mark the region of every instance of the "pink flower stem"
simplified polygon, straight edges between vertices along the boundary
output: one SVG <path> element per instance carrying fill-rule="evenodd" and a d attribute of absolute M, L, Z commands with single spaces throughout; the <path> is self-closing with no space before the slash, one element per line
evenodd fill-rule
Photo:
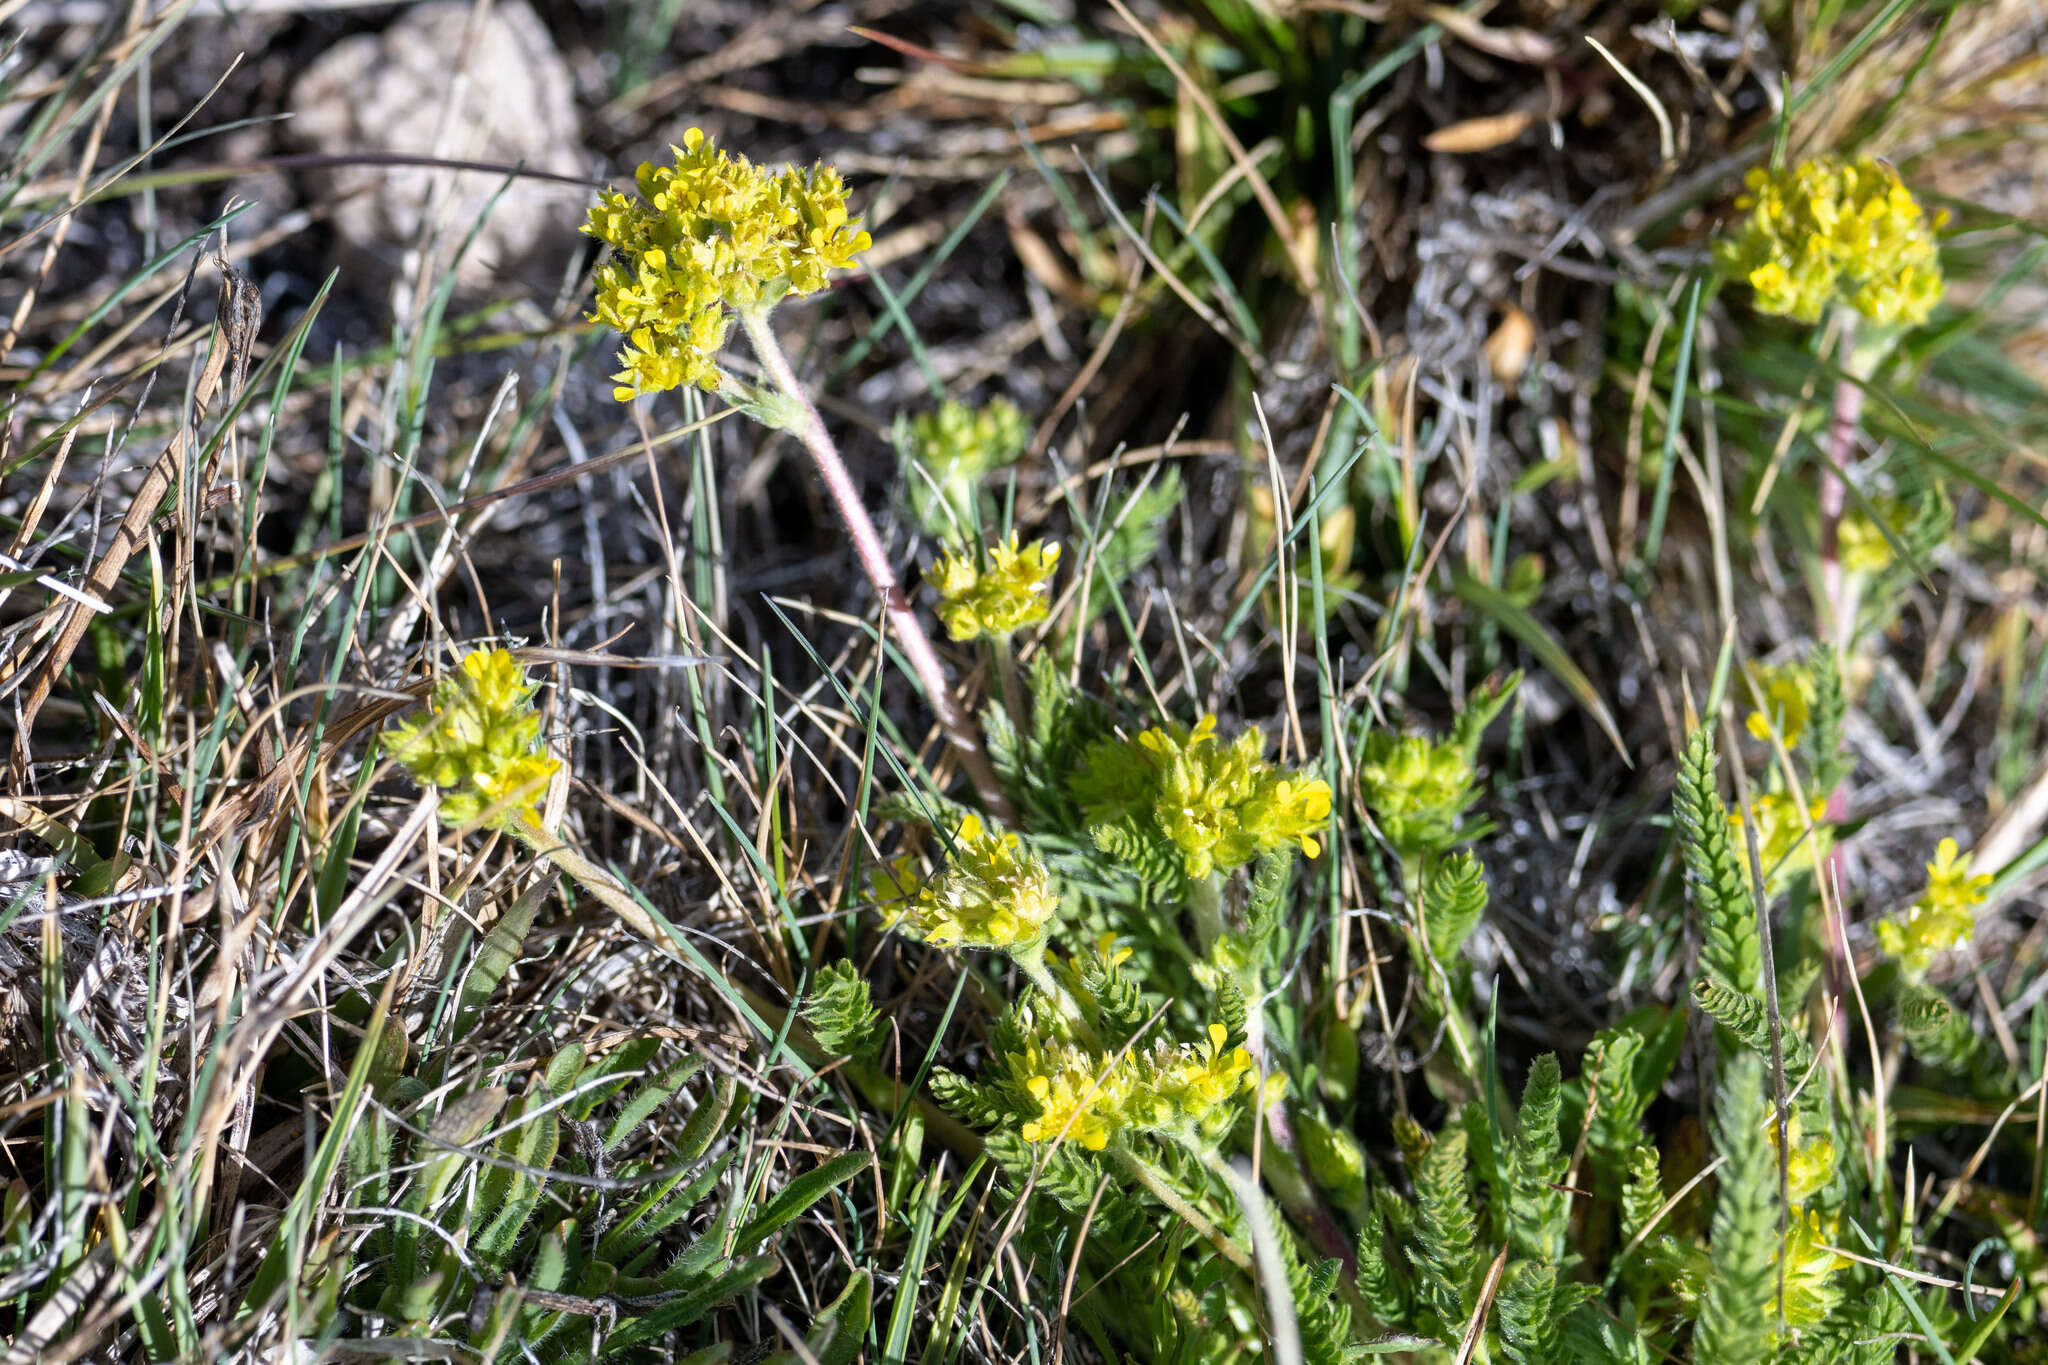
<path fill-rule="evenodd" d="M 1855 317 L 1844 318 L 1841 350 L 1845 372 L 1835 389 L 1827 443 L 1827 461 L 1821 470 L 1818 491 L 1819 546 L 1823 592 L 1829 629 L 1834 639 L 1838 669 L 1848 669 L 1856 605 L 1847 591 L 1846 576 L 1840 560 L 1839 532 L 1847 501 L 1845 476 L 1855 456 L 1855 441 L 1864 402 L 1864 383 L 1874 366 L 1870 359 L 1857 353 Z M 1827 793 L 1823 819 L 1839 824 L 1848 814 L 1848 783 L 1842 780 Z M 1838 955 L 1834 939 L 1829 939 L 1827 970 L 1831 989 L 1839 998 L 1842 976 L 1855 970 L 1852 962 Z M 1832 847 L 1825 856 L 1825 874 L 1839 887 L 1843 865 L 1841 849 Z M 1836 1042 L 1847 1043 L 1847 1019 L 1836 1018 Z"/>
<path fill-rule="evenodd" d="M 1844 597 L 1844 575 L 1839 555 L 1839 528 L 1846 509 L 1846 484 L 1843 476 L 1854 457 L 1854 443 L 1864 399 L 1863 379 L 1850 372 L 1837 384 L 1828 434 L 1827 462 L 1821 470 L 1818 494 L 1819 546 L 1824 594 L 1838 649 L 1846 647 L 1850 624 L 1841 619 L 1847 607 Z M 1853 343 L 1853 333 L 1844 340 Z"/>
<path fill-rule="evenodd" d="M 882 601 L 885 617 L 984 807 L 1005 824 L 1014 824 L 1015 814 L 992 769 L 983 745 L 956 701 L 931 641 L 895 574 L 878 535 L 819 412 L 801 386 L 763 310 L 740 310 L 739 317 L 762 367 L 776 390 L 789 402 L 783 427 L 797 437 L 808 451 L 852 540 L 857 559 Z"/>

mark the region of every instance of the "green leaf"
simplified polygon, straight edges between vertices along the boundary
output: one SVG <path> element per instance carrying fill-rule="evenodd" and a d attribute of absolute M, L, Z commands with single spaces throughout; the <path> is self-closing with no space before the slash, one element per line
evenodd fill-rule
<path fill-rule="evenodd" d="M 787 1225 L 838 1186 L 868 1168 L 872 1158 L 867 1152 L 849 1152 L 833 1158 L 789 1181 L 759 1213 L 742 1228 L 733 1243 L 735 1247 L 755 1246 Z"/>
<path fill-rule="evenodd" d="M 1563 684 L 1608 739 L 1627 766 L 1634 768 L 1633 760 L 1608 709 L 1595 687 L 1546 625 L 1490 585 L 1461 572 L 1453 576 L 1453 594 L 1527 646 L 1545 668 Z"/>
<path fill-rule="evenodd" d="M 1695 1343 L 1695 1365 L 1754 1365 L 1769 1358 L 1775 1291 L 1773 1268 L 1778 1243 L 1777 1164 L 1762 1122 L 1765 1110 L 1763 1065 L 1755 1056 L 1744 1051 L 1727 1061 L 1714 1110 L 1714 1139 L 1723 1162 L 1719 1175 L 1719 1191 L 1711 1227 L 1710 1265 Z"/>
<path fill-rule="evenodd" d="M 514 899 L 485 936 L 461 985 L 451 1037 L 458 1040 L 471 1033 L 485 1006 L 517 960 L 539 908 L 561 875 L 552 870 Z"/>

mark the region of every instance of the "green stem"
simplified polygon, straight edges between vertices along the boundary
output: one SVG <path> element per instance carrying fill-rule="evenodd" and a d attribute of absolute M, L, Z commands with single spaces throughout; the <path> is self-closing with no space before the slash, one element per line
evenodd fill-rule
<path fill-rule="evenodd" d="M 1219 1230 L 1203 1215 L 1148 1162 L 1134 1152 L 1122 1147 L 1111 1148 L 1112 1156 L 1151 1194 L 1192 1228 L 1237 1268 L 1248 1273 L 1252 1271 L 1254 1261 L 1245 1250 Z"/>
<path fill-rule="evenodd" d="M 1050 972 L 1045 963 L 1045 942 L 1041 939 L 1036 945 L 1011 951 L 1012 959 L 1034 987 L 1047 997 L 1068 1025 L 1076 1041 L 1093 1051 L 1101 1052 L 1101 1044 L 1097 1032 L 1089 1022 L 1074 995 Z"/>
<path fill-rule="evenodd" d="M 1027 730 L 1029 723 L 1029 714 L 1025 706 L 1014 648 L 1008 635 L 990 636 L 994 664 L 1005 708 L 1013 725 L 1021 734 Z"/>

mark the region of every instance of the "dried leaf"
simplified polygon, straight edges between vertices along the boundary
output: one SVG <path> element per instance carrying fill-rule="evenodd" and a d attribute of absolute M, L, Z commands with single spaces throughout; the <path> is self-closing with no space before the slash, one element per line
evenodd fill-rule
<path fill-rule="evenodd" d="M 1534 113 L 1526 111 L 1510 111 L 1505 113 L 1466 119 L 1436 130 L 1424 138 L 1424 147 L 1430 151 L 1454 154 L 1467 154 L 1487 151 L 1507 144 L 1519 137 L 1536 121 Z"/>

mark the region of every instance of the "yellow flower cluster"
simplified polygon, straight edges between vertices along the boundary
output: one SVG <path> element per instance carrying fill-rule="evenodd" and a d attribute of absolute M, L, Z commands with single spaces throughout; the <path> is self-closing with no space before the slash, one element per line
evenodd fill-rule
<path fill-rule="evenodd" d="M 934 568 L 932 579 L 941 596 L 938 613 L 953 640 L 967 640 L 983 636 L 1005 636 L 1028 624 L 1046 619 L 1049 613 L 1051 583 L 1061 548 L 1055 543 L 1038 541 L 1020 549 L 1014 531 L 1007 540 L 987 547 L 987 567 L 978 566 L 972 554 L 943 553 Z"/>
<path fill-rule="evenodd" d="M 1437 740 L 1421 735 L 1395 735 L 1381 731 L 1367 738 L 1359 774 L 1360 790 L 1382 833 L 1396 849 L 1408 854 L 1440 851 L 1457 842 L 1459 821 L 1478 793 L 1476 761 L 1468 747 L 1454 738 Z"/>
<path fill-rule="evenodd" d="M 1880 326 L 1913 326 L 1925 321 L 1942 294 L 1943 282 L 1934 233 L 1947 220 L 1944 212 L 1930 219 L 1892 168 L 1870 157 L 1822 156 L 1783 170 L 1751 169 L 1737 207 L 1747 213 L 1739 230 L 1716 247 L 1723 269 L 1751 284 L 1759 310 L 1813 323 L 1831 301 L 1843 301 Z"/>
<path fill-rule="evenodd" d="M 1808 670 L 1801 665 L 1757 666 L 1751 670 L 1764 706 L 1749 713 L 1745 728 L 1758 740 L 1769 741 L 1775 729 L 1788 748 L 1797 744 L 1809 721 L 1814 694 L 1813 680 Z"/>
<path fill-rule="evenodd" d="M 1783 1316 L 1789 1327 L 1812 1328 L 1826 1318 L 1840 1299 L 1841 1288 L 1833 1276 L 1853 1263 L 1827 1248 L 1839 1240 L 1840 1215 L 1805 1206 L 1833 1184 L 1838 1156 L 1834 1142 L 1826 1133 L 1807 1140 L 1796 1112 L 1789 1121 L 1790 1154 L 1785 1164 L 1790 1217 L 1780 1253 L 1783 1261 Z M 1774 1122 L 1770 1134 L 1774 1150 L 1782 1149 L 1783 1136 Z"/>
<path fill-rule="evenodd" d="M 1226 1047 L 1228 1032 L 1222 1024 L 1210 1024 L 1204 1044 L 1174 1047 L 1163 1043 L 1147 1050 L 1107 1059 L 1069 1043 L 1027 1043 L 1024 1053 L 1010 1058 L 1013 1074 L 1038 1108 L 1038 1115 L 1020 1125 L 1020 1135 L 1030 1143 L 1063 1139 L 1097 1152 L 1122 1133 L 1159 1132 L 1198 1142 L 1211 1142 L 1235 1121 L 1237 1097 L 1258 1087 L 1252 1059 L 1244 1047 Z"/>
<path fill-rule="evenodd" d="M 1060 1043 L 1042 1047 L 1034 1041 L 1017 1061 L 1024 1090 L 1038 1106 L 1038 1116 L 1021 1124 L 1020 1135 L 1028 1142 L 1072 1141 L 1091 1151 L 1102 1151 L 1113 1137 L 1125 1127 L 1132 1089 L 1133 1071 L 1128 1058 L 1106 1060 L 1071 1044 Z"/>
<path fill-rule="evenodd" d="M 1808 1140 L 1804 1135 L 1802 1121 L 1795 1111 L 1789 1119 L 1790 1154 L 1785 1163 L 1788 1198 L 1793 1205 L 1801 1205 L 1824 1190 L 1833 1181 L 1839 1157 L 1833 1139 L 1824 1133 Z M 1773 1122 L 1771 1132 L 1774 1149 L 1784 1147 L 1778 1125 Z"/>
<path fill-rule="evenodd" d="M 637 197 L 608 190 L 591 210 L 583 231 L 614 246 L 617 256 L 598 267 L 595 320 L 627 336 L 614 394 L 620 401 L 689 384 L 715 390 L 722 379 L 715 362 L 729 330 L 732 310 L 761 308 L 788 294 L 809 294 L 822 288 L 830 271 L 849 268 L 871 238 L 847 213 L 844 184 L 836 171 L 823 165 L 774 173 L 718 148 L 698 129 L 691 128 L 669 167 L 644 162 L 636 172 Z"/>
<path fill-rule="evenodd" d="M 1041 944 L 1060 903 L 1046 866 L 1022 846 L 1017 835 L 986 826 L 978 815 L 965 814 L 953 838 L 953 860 L 937 877 L 919 887 L 904 860 L 871 876 L 878 897 L 896 902 L 890 911 L 892 925 L 906 923 L 932 944 L 1017 951 Z"/>
<path fill-rule="evenodd" d="M 1974 932 L 1975 908 L 1983 903 L 1993 878 L 1988 874 L 1970 874 L 1971 855 L 1959 854 L 1955 839 L 1946 838 L 1938 846 L 1936 860 L 1927 864 L 1929 880 L 1926 892 L 1901 918 L 1880 921 L 1876 927 L 1880 947 L 1913 974 L 1923 974 L 1937 954 L 1966 944 Z"/>
<path fill-rule="evenodd" d="M 1866 574 L 1877 573 L 1889 567 L 1894 559 L 1893 540 L 1903 539 L 1913 518 L 1913 508 L 1903 500 L 1881 496 L 1873 499 L 1873 507 L 1882 521 L 1882 526 L 1860 507 L 1851 508 L 1838 523 L 1838 559 L 1845 570 Z M 1886 538 L 1887 528 L 1893 539 Z"/>
<path fill-rule="evenodd" d="M 1759 858 L 1764 872 L 1767 894 L 1775 894 L 1794 874 L 1811 869 L 1817 859 L 1831 847 L 1832 827 L 1825 822 L 1827 799 L 1818 796 L 1809 803 L 1804 819 L 1794 798 L 1782 793 L 1767 793 L 1756 796 L 1751 804 L 1756 817 Z M 1746 880 L 1750 877 L 1747 841 L 1740 809 L 1730 811 L 1728 818 L 1738 858 Z M 1812 837 L 1807 837 L 1807 824 L 1812 823 Z"/>
<path fill-rule="evenodd" d="M 926 532 L 940 536 L 970 521 L 974 495 L 984 477 L 1015 462 L 1029 440 L 1030 428 L 1020 408 L 1000 397 L 978 409 L 948 398 L 936 409 L 911 418 L 899 416 L 895 436 L 897 447 L 919 467 L 908 477 L 913 511 Z"/>
<path fill-rule="evenodd" d="M 459 670 L 437 682 L 424 712 L 391 728 L 388 749 L 419 783 L 442 789 L 442 814 L 452 822 L 465 825 L 487 817 L 494 824 L 533 823 L 546 788 L 561 764 L 540 745 L 540 716 L 530 703 L 535 688 L 511 654 L 502 649 L 472 651 L 462 659 Z"/>
<path fill-rule="evenodd" d="M 1263 853 L 1295 846 L 1312 859 L 1321 853 L 1315 834 L 1325 826 L 1331 813 L 1331 791 L 1326 781 L 1279 769 L 1262 758 L 1263 734 L 1253 726 L 1227 746 L 1217 742 L 1215 715 L 1205 715 L 1191 731 L 1178 726 L 1147 729 L 1133 740 L 1109 739 L 1090 745 L 1073 789 L 1090 826 L 1108 826 L 1131 817 L 1149 823 L 1179 851 L 1187 877 L 1198 878 L 1244 865 Z"/>
<path fill-rule="evenodd" d="M 1829 1248 L 1839 1240 L 1840 1214 L 1808 1209 L 1801 1213 L 1795 1212 L 1789 1220 L 1781 1252 L 1783 1267 L 1783 1319 L 1790 1328 L 1811 1329 L 1825 1320 L 1841 1300 L 1842 1286 L 1834 1279 L 1837 1271 L 1849 1268 L 1853 1262 Z"/>

